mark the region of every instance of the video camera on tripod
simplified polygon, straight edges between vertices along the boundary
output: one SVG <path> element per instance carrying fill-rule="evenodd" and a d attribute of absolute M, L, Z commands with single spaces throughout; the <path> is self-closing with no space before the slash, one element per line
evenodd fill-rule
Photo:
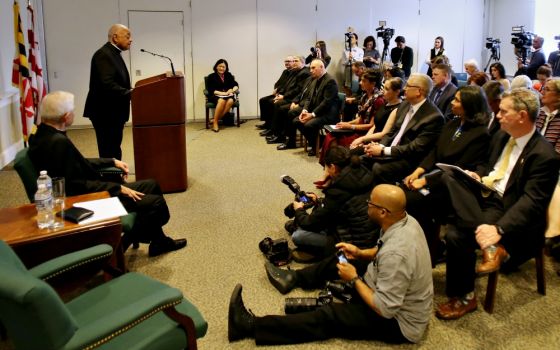
<path fill-rule="evenodd" d="M 485 45 L 488 50 L 490 50 L 491 54 L 488 60 L 487 64 L 484 69 L 485 73 L 487 70 L 489 65 L 492 60 L 497 61 L 501 60 L 500 59 L 500 48 L 501 40 L 497 38 L 488 37 L 487 39 L 486 37 L 486 45 Z"/>
<path fill-rule="evenodd" d="M 307 196 L 306 192 L 301 190 L 299 184 L 291 177 L 287 175 L 281 175 L 281 182 L 288 186 L 291 191 L 295 194 L 295 201 L 300 202 L 304 204 L 304 208 L 312 208 L 315 204 L 311 197 Z M 295 210 L 291 202 L 284 210 L 284 214 L 289 218 L 293 218 L 295 215 Z"/>
<path fill-rule="evenodd" d="M 395 32 L 393 28 L 386 28 L 386 21 L 379 21 L 379 26 L 376 30 L 378 38 L 382 38 L 383 44 L 384 44 L 381 57 L 381 61 L 380 62 L 384 63 L 387 57 L 389 44 L 391 39 L 394 35 L 394 31 Z M 385 65 L 381 65 L 382 67 Z"/>
<path fill-rule="evenodd" d="M 512 33 L 511 44 L 513 44 L 515 48 L 515 52 L 516 56 L 520 58 L 525 65 L 526 60 L 531 49 L 533 40 L 535 36 L 535 34 L 524 30 L 524 26 L 513 26 L 512 29 Z"/>

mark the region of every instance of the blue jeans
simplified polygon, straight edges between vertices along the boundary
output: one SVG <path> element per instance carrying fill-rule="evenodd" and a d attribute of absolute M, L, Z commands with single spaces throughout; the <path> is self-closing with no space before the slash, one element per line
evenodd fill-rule
<path fill-rule="evenodd" d="M 300 228 L 297 228 L 292 235 L 292 240 L 296 246 L 310 246 L 322 248 L 326 247 L 329 241 L 327 238 L 327 231 L 320 231 L 319 233 L 305 230 Z"/>

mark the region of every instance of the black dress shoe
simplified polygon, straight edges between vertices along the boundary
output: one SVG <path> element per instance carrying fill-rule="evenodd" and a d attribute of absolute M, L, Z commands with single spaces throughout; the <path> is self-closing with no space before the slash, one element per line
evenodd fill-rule
<path fill-rule="evenodd" d="M 262 131 L 258 134 L 261 136 L 268 136 L 272 135 L 272 130 L 267 129 Z"/>
<path fill-rule="evenodd" d="M 281 150 L 292 149 L 296 148 L 295 145 L 287 143 L 283 143 L 277 146 L 277 150 Z"/>
<path fill-rule="evenodd" d="M 307 155 L 311 157 L 316 156 L 316 151 L 312 149 L 310 149 L 307 154 Z"/>
<path fill-rule="evenodd" d="M 245 308 L 242 298 L 242 284 L 237 284 L 234 289 L 230 299 L 228 315 L 228 340 L 231 342 L 254 336 L 254 320 L 255 316 Z"/>
<path fill-rule="evenodd" d="M 285 139 L 277 136 L 276 136 L 272 138 L 267 140 L 267 143 L 270 144 L 276 144 L 285 142 Z"/>
<path fill-rule="evenodd" d="M 270 135 L 265 137 L 265 138 L 268 142 L 269 140 L 277 138 L 277 136 L 273 134 Z"/>
<path fill-rule="evenodd" d="M 256 128 L 260 130 L 265 130 L 267 128 L 266 123 L 264 123 L 256 125 Z"/>
<path fill-rule="evenodd" d="M 545 254 L 549 256 L 550 256 L 554 255 L 555 251 L 557 253 L 560 248 L 560 234 L 559 236 L 549 237 L 550 238 L 545 238 L 544 246 Z"/>
<path fill-rule="evenodd" d="M 266 273 L 270 282 L 281 294 L 285 294 L 292 290 L 292 289 L 296 287 L 297 281 L 296 272 L 294 271 L 281 269 L 275 266 L 271 262 L 266 262 L 265 265 Z"/>
<path fill-rule="evenodd" d="M 154 257 L 165 253 L 177 250 L 184 248 L 187 244 L 187 239 L 178 239 L 174 240 L 169 237 L 165 237 L 161 240 L 153 241 L 149 246 L 149 253 L 148 251 L 150 257 Z"/>

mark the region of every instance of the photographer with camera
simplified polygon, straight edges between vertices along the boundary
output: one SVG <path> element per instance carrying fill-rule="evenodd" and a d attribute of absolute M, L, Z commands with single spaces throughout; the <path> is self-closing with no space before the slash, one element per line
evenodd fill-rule
<path fill-rule="evenodd" d="M 405 212 L 406 200 L 403 191 L 395 185 L 380 185 L 374 188 L 367 203 L 369 219 L 380 225 L 382 235 L 376 247 L 362 250 L 350 244 L 340 242 L 337 246 L 349 262 L 344 262 L 334 255 L 318 263 L 300 270 L 283 270 L 267 263 L 265 267 L 269 279 L 273 286 L 284 294 L 297 287 L 308 289 L 321 288 L 326 281 L 342 279 L 354 288 L 351 303 L 331 303 L 308 312 L 286 315 L 256 317 L 245 308 L 242 298 L 242 287 L 239 283 L 235 288 L 230 299 L 228 319 L 228 337 L 230 342 L 249 337 L 255 339 L 257 345 L 274 344 L 293 344 L 333 338 L 360 339 L 373 339 L 393 343 L 416 343 L 421 340 L 431 317 L 433 297 L 432 273 L 429 251 L 421 228 L 415 219 Z"/>
<path fill-rule="evenodd" d="M 536 34 L 532 41 L 532 46 L 533 50 L 530 56 L 528 64 L 524 61 L 523 53 L 521 57 L 518 57 L 518 69 L 514 76 L 522 75 L 526 75 L 532 80 L 536 80 L 537 76 L 536 72 L 539 67 L 546 63 L 545 56 L 542 50 L 542 46 L 544 42 L 544 38 L 537 35 Z M 522 35 L 521 37 L 517 37 L 512 40 L 517 39 L 518 44 L 514 44 L 516 48 L 524 52 L 524 45 L 526 48 Z M 511 33 L 514 34 L 521 34 L 530 35 L 530 33 L 521 32 L 523 33 Z"/>
<path fill-rule="evenodd" d="M 315 46 L 310 48 L 311 54 L 309 54 L 305 60 L 305 64 L 308 65 L 312 62 L 312 60 L 316 58 L 321 59 L 324 61 L 325 65 L 327 68 L 331 60 L 331 56 L 327 53 L 326 42 L 321 40 L 316 42 Z"/>
<path fill-rule="evenodd" d="M 401 68 L 405 74 L 405 78 L 409 77 L 411 73 L 411 68 L 413 64 L 413 49 L 405 45 L 406 41 L 403 36 L 397 36 L 395 40 L 396 46 L 392 49 L 390 54 L 392 63 L 397 67 Z"/>
<path fill-rule="evenodd" d="M 331 181 L 329 187 L 324 190 L 325 198 L 319 198 L 314 194 L 308 194 L 314 205 L 313 211 L 308 214 L 306 204 L 296 198 L 292 205 L 296 230 L 292 233 L 292 240 L 299 250 L 318 257 L 323 257 L 334 252 L 335 242 L 339 239 L 343 241 L 352 243 L 363 248 L 373 246 L 377 237 L 377 227 L 368 221 L 365 200 L 371 188 L 373 178 L 371 173 L 366 167 L 362 165 L 359 157 L 350 155 L 350 151 L 346 148 L 341 146 L 335 146 L 328 151 L 325 157 L 325 168 Z M 286 212 L 289 217 L 290 211 Z"/>

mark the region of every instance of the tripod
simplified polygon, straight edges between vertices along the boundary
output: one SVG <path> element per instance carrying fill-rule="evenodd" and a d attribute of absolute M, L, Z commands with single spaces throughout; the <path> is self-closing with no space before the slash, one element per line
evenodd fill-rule
<path fill-rule="evenodd" d="M 486 65 L 484 69 L 484 72 L 486 72 L 491 63 L 492 60 L 496 61 L 497 63 L 500 59 L 500 54 L 499 47 L 498 47 L 495 46 L 490 49 L 491 50 L 491 54 Z"/>

